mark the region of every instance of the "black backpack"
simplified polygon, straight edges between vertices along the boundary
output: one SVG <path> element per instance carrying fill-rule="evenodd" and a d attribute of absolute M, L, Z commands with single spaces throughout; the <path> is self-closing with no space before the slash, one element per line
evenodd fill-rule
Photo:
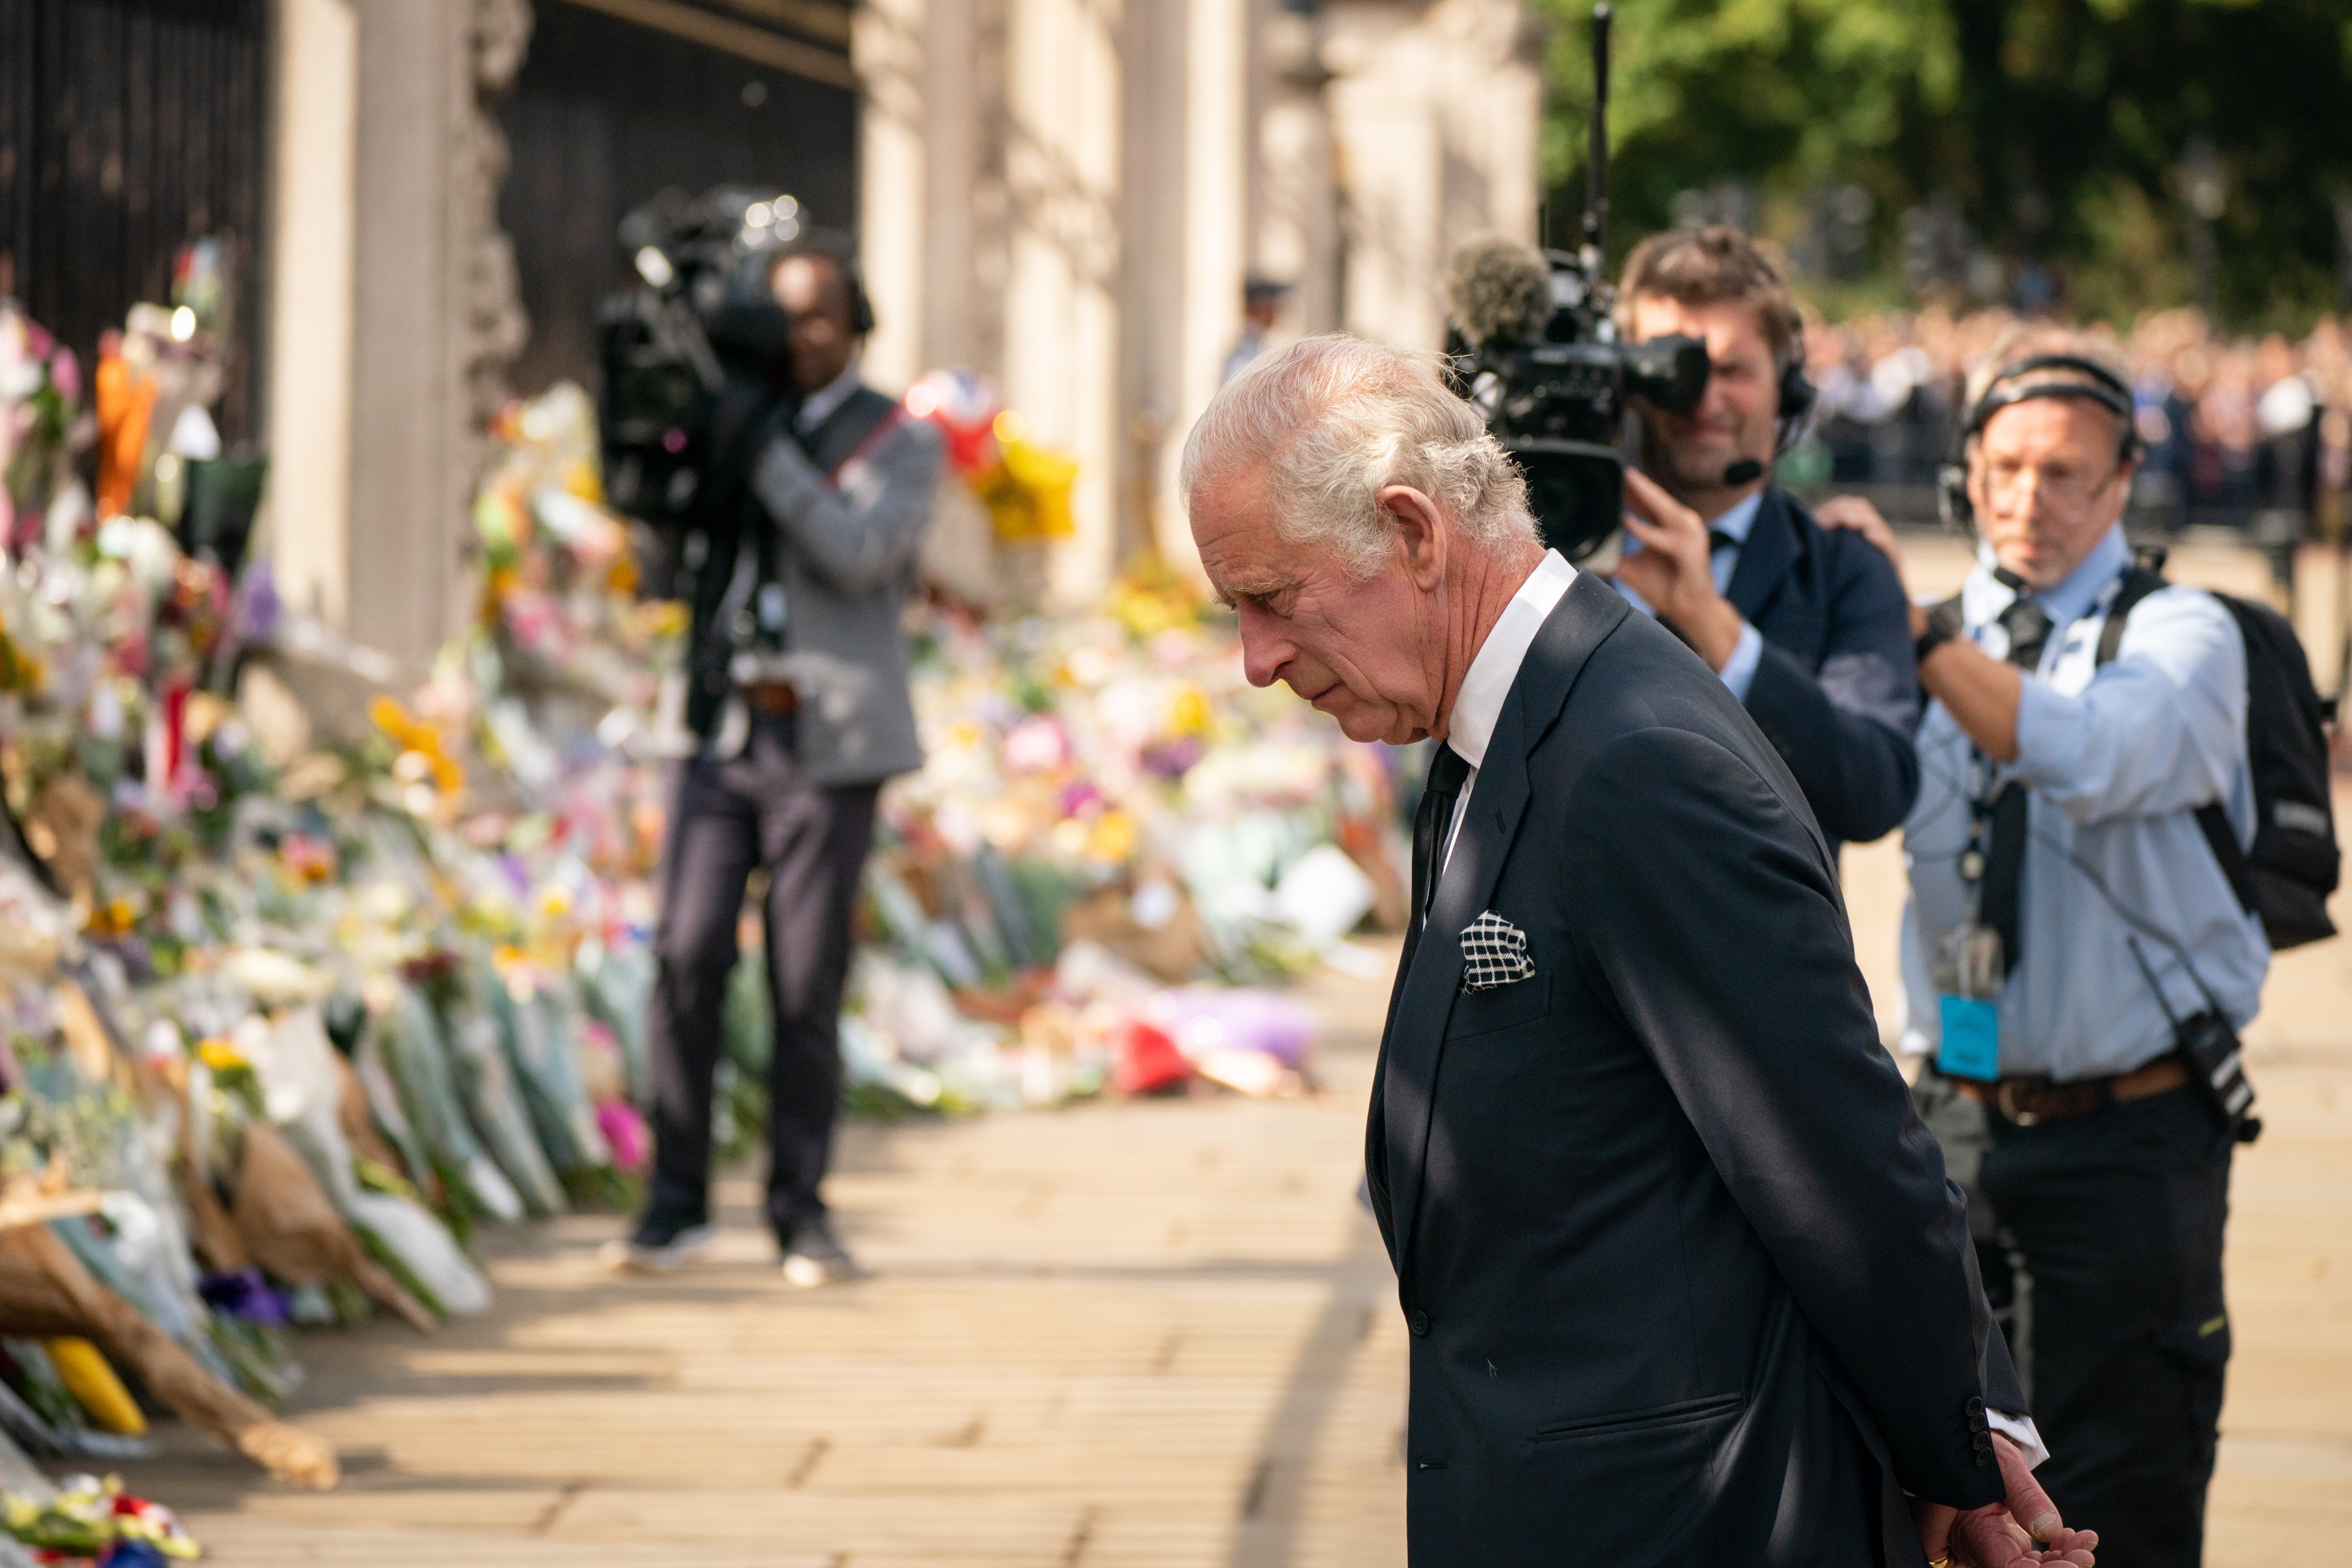
<path fill-rule="evenodd" d="M 2332 810 L 2327 721 L 2330 716 L 2314 684 L 2305 651 L 2289 620 L 2267 605 L 2216 592 L 2211 595 L 2232 614 L 2245 645 L 2248 695 L 2246 738 L 2258 821 L 2251 852 L 2242 849 L 2220 802 L 2199 807 L 2195 816 L 2242 909 L 2260 917 L 2273 952 L 2336 936 L 2326 905 L 2338 884 L 2340 866 Z M 2107 614 L 2095 657 L 2100 667 L 2115 658 L 2131 610 L 2141 600 L 2168 585 L 2162 574 L 2163 552 L 2151 551 L 2131 569 Z"/>

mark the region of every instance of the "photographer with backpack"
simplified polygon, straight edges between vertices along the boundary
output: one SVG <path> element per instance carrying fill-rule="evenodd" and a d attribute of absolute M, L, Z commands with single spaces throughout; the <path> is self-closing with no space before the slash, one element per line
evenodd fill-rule
<path fill-rule="evenodd" d="M 2197 1565 L 2231 1335 L 2221 1268 L 2231 1150 L 2257 1131 L 2235 1034 L 2256 1013 L 2273 948 L 2330 934 L 2322 906 L 2336 870 L 2319 707 L 2299 649 L 2273 612 L 2164 581 L 2134 557 L 2122 526 L 2137 448 L 2127 373 L 2104 343 L 2045 327 L 2011 332 L 1969 380 L 1968 415 L 1947 501 L 1979 532 L 1979 562 L 1955 600 L 1912 611 L 1920 682 L 1931 700 L 1916 737 L 1922 792 L 1905 826 L 1912 893 L 1901 940 L 1906 1048 L 1931 1055 L 1917 1096 L 1970 1197 L 1989 1296 L 2011 1318 L 2010 1339 L 2052 1456 L 2037 1475 L 2068 1519 L 2096 1528 L 2110 1568 Z M 1822 521 L 1862 531 L 1893 553 L 1894 539 L 1865 502 L 1825 503 Z"/>

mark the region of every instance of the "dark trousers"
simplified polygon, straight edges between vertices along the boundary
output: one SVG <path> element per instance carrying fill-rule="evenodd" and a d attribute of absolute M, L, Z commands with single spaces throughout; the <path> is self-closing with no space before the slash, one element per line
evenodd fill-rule
<path fill-rule="evenodd" d="M 727 762 L 703 755 L 681 764 L 662 867 L 662 902 L 655 945 L 658 966 L 649 1023 L 655 1103 L 652 1207 L 657 1214 L 699 1219 L 708 1212 L 713 1088 L 728 979 L 739 958 L 737 929 L 749 874 L 758 865 L 771 877 L 763 918 L 775 1034 L 769 1074 L 771 1164 L 766 1205 L 771 1224 L 787 1244 L 796 1226 L 824 1214 L 819 1189 L 827 1164 L 840 1094 L 839 1016 L 851 947 L 851 923 L 862 866 L 870 847 L 877 785 L 819 788 L 794 764 L 789 721 L 758 721 L 740 757 Z"/>
<path fill-rule="evenodd" d="M 1998 1226 L 1997 1244 L 2018 1266 L 2017 1294 L 2026 1345 L 2014 1344 L 2050 1460 L 2036 1473 L 2070 1526 L 2098 1531 L 2100 1568 L 2195 1568 L 2201 1562 L 2206 1494 L 2212 1472 L 2231 1333 L 2222 1297 L 2222 1248 L 2232 1142 L 2195 1092 L 2182 1089 L 2083 1116 L 2021 1126 L 1990 1112 L 1978 1182 Z"/>

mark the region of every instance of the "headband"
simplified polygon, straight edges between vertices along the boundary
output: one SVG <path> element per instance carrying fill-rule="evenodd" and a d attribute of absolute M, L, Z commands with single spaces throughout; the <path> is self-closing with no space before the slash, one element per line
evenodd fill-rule
<path fill-rule="evenodd" d="M 2130 387 L 2110 369 L 2090 359 L 2072 355 L 2047 354 L 2032 356 L 2003 366 L 1988 381 L 1987 391 L 1972 409 L 1963 436 L 1979 435 L 1994 413 L 2017 403 L 2038 398 L 2072 397 L 2095 403 L 2116 416 L 2123 427 L 2122 450 L 2127 456 L 2136 444 L 2137 434 Z M 2092 383 L 2041 381 L 2028 385 L 2003 388 L 2002 384 L 2041 370 L 2065 370 L 2092 377 Z"/>

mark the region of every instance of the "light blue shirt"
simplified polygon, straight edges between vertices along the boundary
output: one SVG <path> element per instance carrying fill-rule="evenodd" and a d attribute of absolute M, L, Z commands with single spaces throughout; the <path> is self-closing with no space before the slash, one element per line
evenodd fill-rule
<path fill-rule="evenodd" d="M 1929 1053 L 1940 1046 L 1939 1008 L 1928 964 L 1940 939 L 1971 913 L 1957 862 L 1970 840 L 1970 803 L 2000 777 L 2016 776 L 2030 789 L 2017 957 L 1999 1001 L 1999 1071 L 2069 1081 L 2130 1071 L 2171 1051 L 2172 1030 L 2126 940 L 2135 935 L 2174 1013 L 2184 1017 L 2207 1006 L 2199 978 L 2241 1027 L 2255 1015 L 2271 953 L 2257 919 L 2242 910 L 2192 814 L 2200 805 L 2221 800 L 2242 845 L 2251 842 L 2255 811 L 2245 743 L 2246 668 L 2242 638 L 2230 612 L 2205 591 L 2177 585 L 2151 595 L 2132 610 L 2114 662 L 2096 668 L 2095 651 L 2113 595 L 2132 558 L 2119 524 L 2065 582 L 2036 596 L 2053 624 L 2037 670 L 2022 684 L 2014 764 L 1985 764 L 1941 702 L 1929 703 L 1916 741 L 1922 765 L 1921 795 L 1904 828 L 1912 893 L 1902 931 L 1903 1047 Z M 1988 549 L 1961 591 L 1966 633 L 1992 657 L 2006 658 L 2009 637 L 1998 619 L 2017 595 L 1996 577 Z"/>
<path fill-rule="evenodd" d="M 1759 489 L 1706 524 L 1711 531 L 1724 533 L 1736 542 L 1732 546 L 1713 551 L 1710 561 L 1712 578 L 1718 594 L 1726 592 L 1737 568 L 1740 552 L 1760 510 L 1764 491 Z M 1762 639 L 1754 626 L 1743 622 L 1740 637 L 1719 676 L 1737 700 L 1744 703 L 1760 660 Z M 1622 580 L 1612 580 L 1619 592 L 1636 608 L 1655 618 L 1655 608 Z M 1623 551 L 1629 556 L 1641 551 L 1641 542 L 1627 532 Z"/>

